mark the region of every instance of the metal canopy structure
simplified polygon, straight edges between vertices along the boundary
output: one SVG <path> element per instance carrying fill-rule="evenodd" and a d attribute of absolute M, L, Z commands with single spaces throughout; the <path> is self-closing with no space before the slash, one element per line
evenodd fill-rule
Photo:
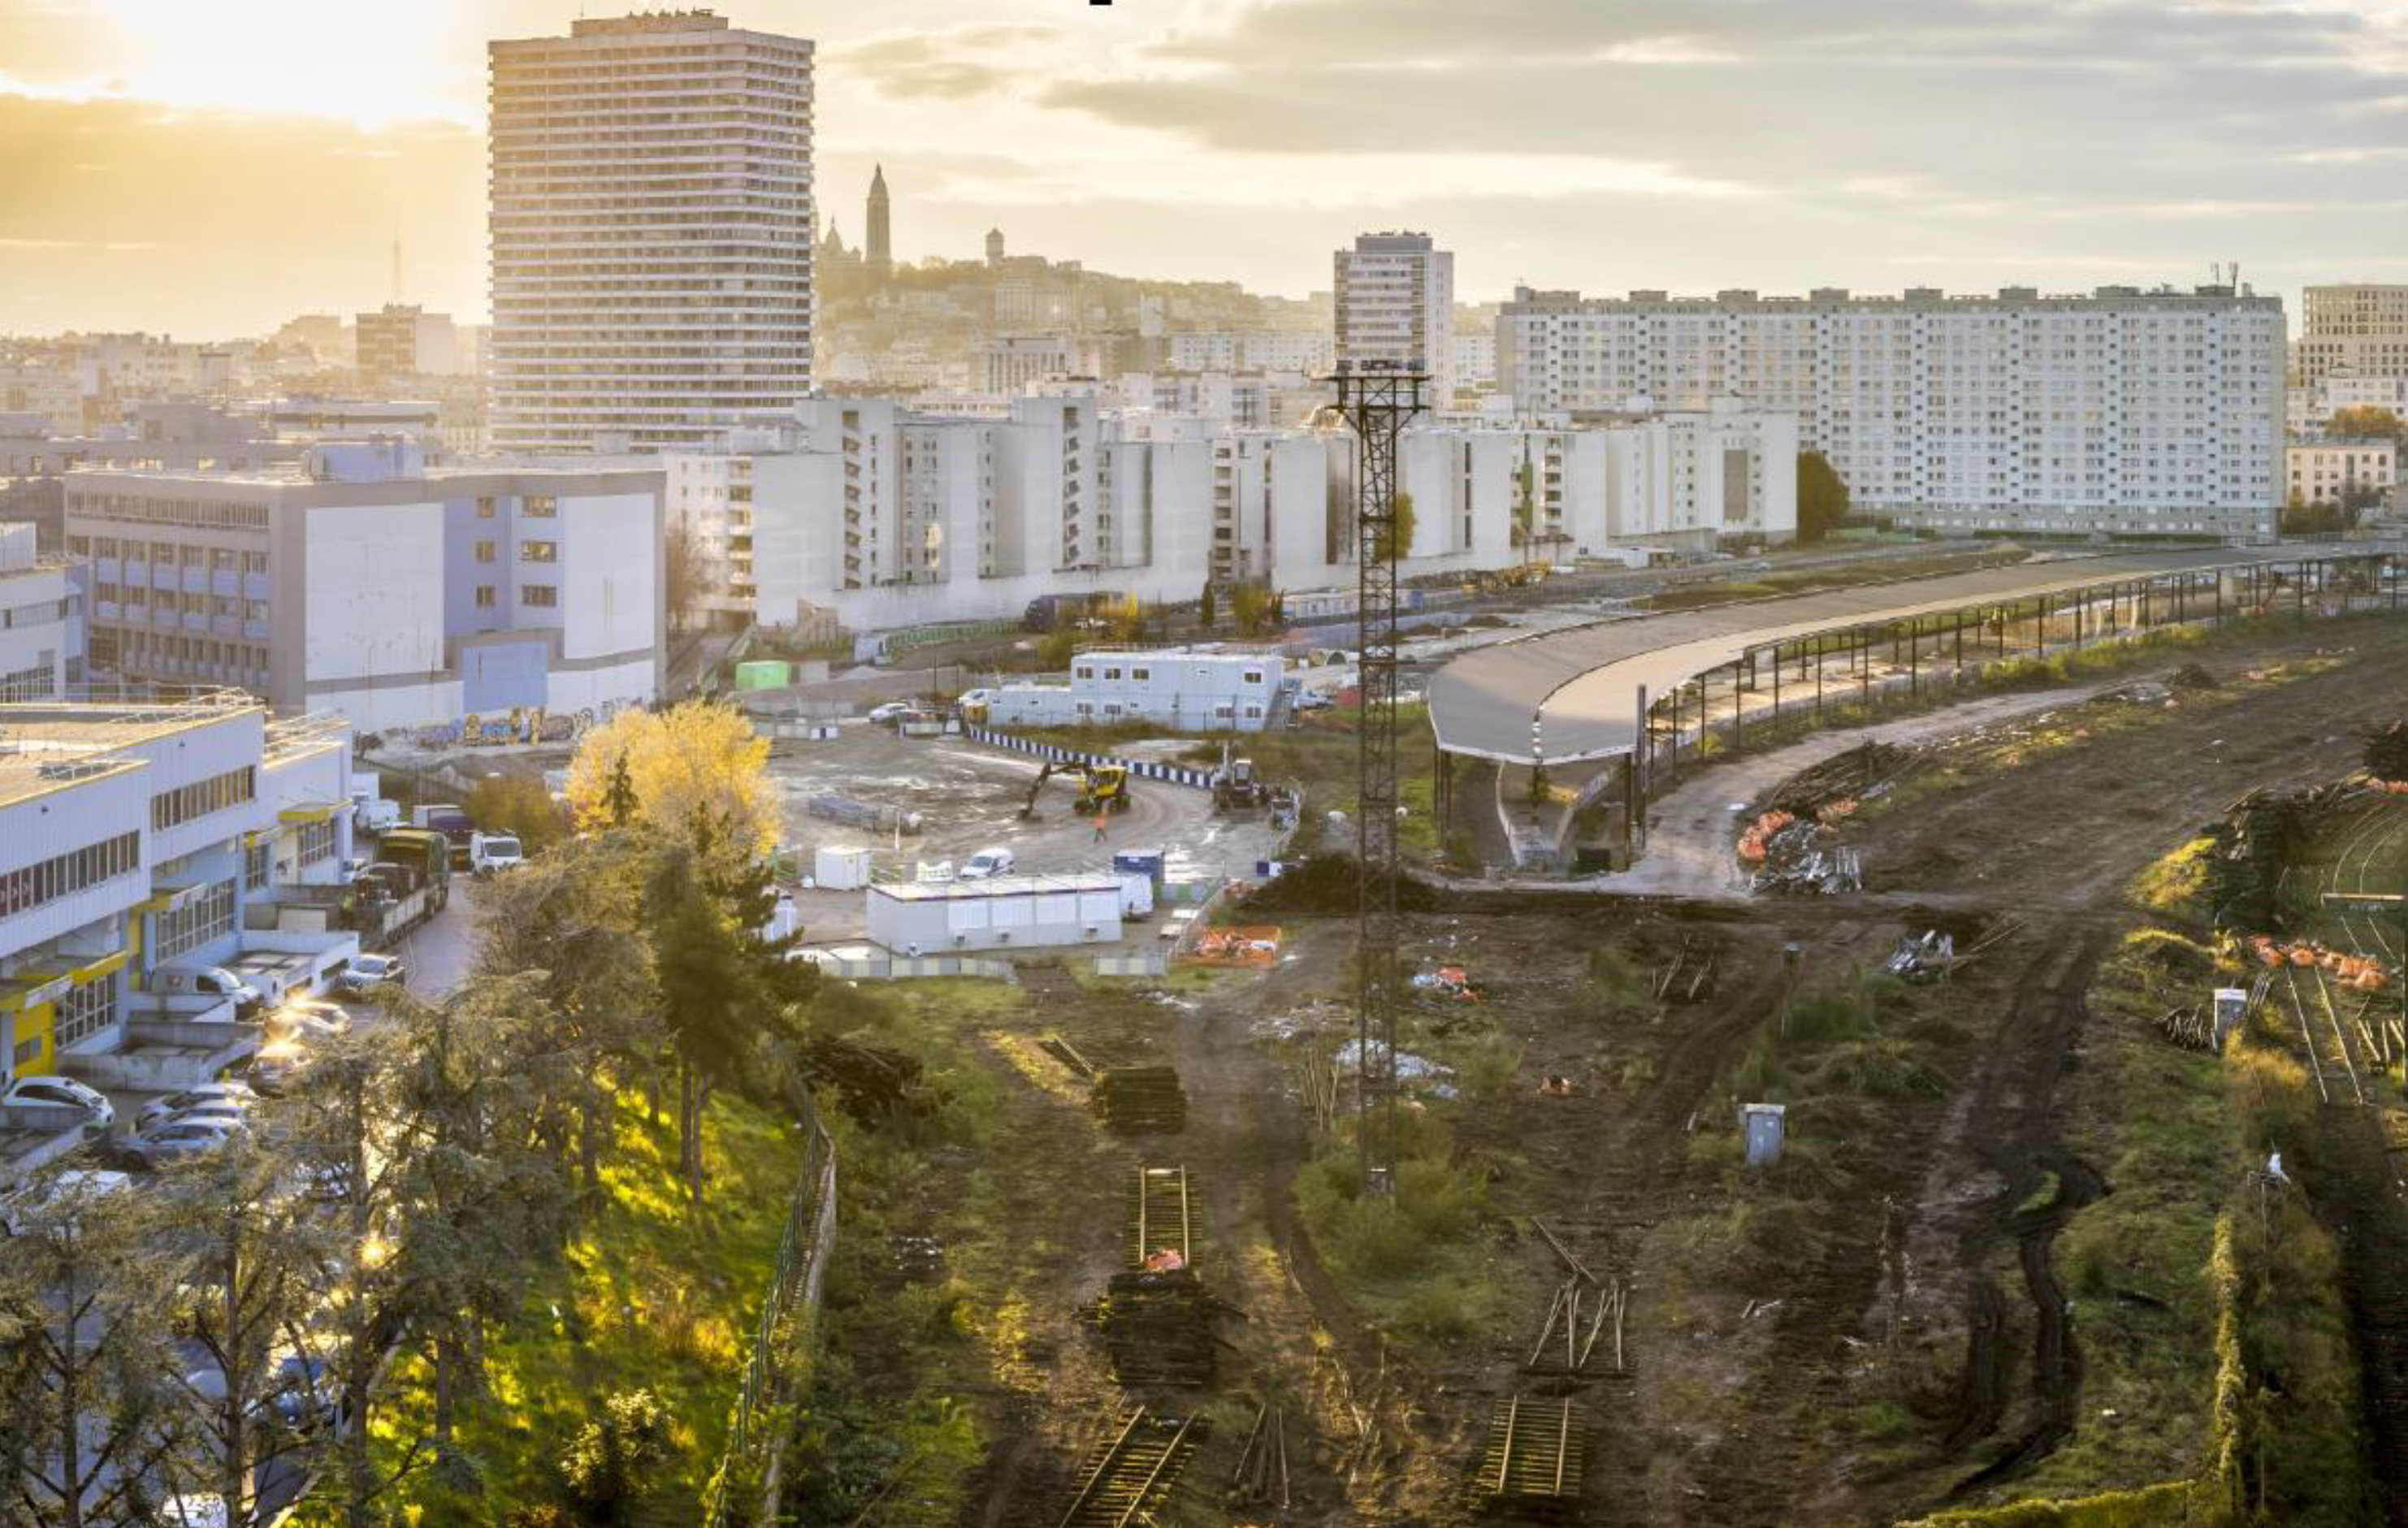
<path fill-rule="evenodd" d="M 1645 696 L 1662 697 L 1755 651 L 1821 635 L 1957 614 L 1972 607 L 2071 596 L 2188 575 L 2204 584 L 2229 573 L 2248 575 L 2399 554 L 2396 544 L 2359 542 L 2315 546 L 2117 553 L 2060 559 L 1614 621 L 1498 644 L 1457 657 L 1432 677 L 1427 693 L 1439 750 L 1513 764 L 1562 765 L 1627 756 L 1639 747 Z"/>

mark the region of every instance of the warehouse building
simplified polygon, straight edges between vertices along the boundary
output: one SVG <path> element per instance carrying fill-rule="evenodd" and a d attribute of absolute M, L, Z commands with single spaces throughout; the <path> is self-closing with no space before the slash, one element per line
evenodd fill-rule
<path fill-rule="evenodd" d="M 1188 650 L 1097 650 L 1076 655 L 1068 685 L 1017 684 L 1000 687 L 989 707 L 989 721 L 999 726 L 1055 726 L 1141 721 L 1174 731 L 1262 731 L 1268 723 L 1284 675 L 1283 662 L 1276 654 L 1204 652 Z"/>

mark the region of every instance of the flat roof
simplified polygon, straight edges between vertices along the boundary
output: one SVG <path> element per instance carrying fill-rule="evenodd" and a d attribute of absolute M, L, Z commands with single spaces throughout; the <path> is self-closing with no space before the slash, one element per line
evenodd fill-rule
<path fill-rule="evenodd" d="M 180 703 L 36 701 L 0 704 L 0 806 L 142 766 L 143 760 L 122 751 L 138 743 L 265 708 L 256 700 L 231 693 L 224 698 Z"/>
<path fill-rule="evenodd" d="M 2054 558 L 1992 568 L 1616 620 L 1500 643 L 1459 656 L 1434 674 L 1427 688 L 1432 723 L 1440 750 L 1508 763 L 1561 764 L 1603 759 L 1632 752 L 1639 736 L 1637 693 L 1643 684 L 1652 701 L 1757 647 L 1828 632 L 2172 574 L 2356 558 L 2401 551 L 2395 543 L 2339 543 L 2285 547 L 2128 552 Z"/>
<path fill-rule="evenodd" d="M 1123 883 L 1119 877 L 1098 874 L 1010 877 L 940 882 L 906 882 L 872 884 L 869 892 L 903 901 L 939 901 L 1025 895 L 1119 892 Z"/>

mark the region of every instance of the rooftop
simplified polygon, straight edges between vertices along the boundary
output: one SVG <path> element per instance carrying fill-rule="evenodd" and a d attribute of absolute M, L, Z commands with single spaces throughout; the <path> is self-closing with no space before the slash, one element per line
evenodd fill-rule
<path fill-rule="evenodd" d="M 222 691 L 184 702 L 44 701 L 0 704 L 0 807 L 141 766 L 142 761 L 123 751 L 136 744 L 265 708 L 256 699 L 237 691 Z"/>
<path fill-rule="evenodd" d="M 942 882 L 907 882 L 872 885 L 870 892 L 900 901 L 941 901 L 1048 894 L 1074 894 L 1085 893 L 1120 893 L 1122 880 L 1116 876 L 1101 874 L 1011 877 Z"/>

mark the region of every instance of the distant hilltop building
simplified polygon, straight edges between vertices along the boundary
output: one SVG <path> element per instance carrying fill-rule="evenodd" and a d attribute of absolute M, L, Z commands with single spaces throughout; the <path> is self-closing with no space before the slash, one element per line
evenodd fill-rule
<path fill-rule="evenodd" d="M 866 259 L 868 270 L 873 278 L 883 280 L 892 271 L 892 260 L 889 192 L 883 179 L 882 163 L 875 170 L 867 203 Z"/>
<path fill-rule="evenodd" d="M 812 43 L 732 26 L 706 9 L 576 20 L 569 36 L 491 42 L 491 441 L 501 451 L 647 450 L 704 446 L 748 423 L 784 417 L 812 388 Z"/>
<path fill-rule="evenodd" d="M 984 245 L 985 262 L 990 268 L 1000 268 L 1006 260 L 1006 247 L 1005 236 L 999 229 L 990 229 L 985 237 Z"/>

